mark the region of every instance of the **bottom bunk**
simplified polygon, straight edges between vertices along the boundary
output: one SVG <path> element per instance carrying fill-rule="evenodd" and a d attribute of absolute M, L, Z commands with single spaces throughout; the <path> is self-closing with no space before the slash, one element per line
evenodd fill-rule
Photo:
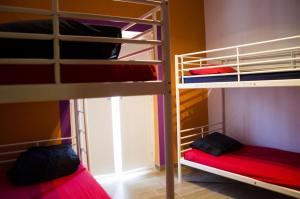
<path fill-rule="evenodd" d="M 209 147 L 202 142 L 202 149 L 195 148 L 195 144 L 191 144 L 192 149 L 188 149 L 183 153 L 183 157 L 179 160 L 181 165 L 184 165 L 229 178 L 281 193 L 298 198 L 300 198 L 300 153 L 289 152 L 277 149 L 255 146 L 244 145 L 234 150 L 229 150 L 222 154 L 213 154 L 215 149 L 211 149 L 217 146 L 212 144 L 211 140 L 205 140 L 213 147 Z M 222 140 L 222 144 L 231 145 L 233 144 Z M 205 137 L 197 140 L 204 140 L 206 136 Z"/>
<path fill-rule="evenodd" d="M 85 166 L 87 161 L 82 157 L 88 155 L 81 152 L 86 151 L 83 145 L 78 145 L 75 139 L 79 138 L 75 136 L 73 137 L 68 137 L 13 143 L 0 145 L 0 198 L 19 199 L 57 199 L 61 198 L 84 199 L 109 199 L 111 198 L 91 174 Z M 80 147 L 81 153 L 76 154 Z"/>
<path fill-rule="evenodd" d="M 22 186 L 16 186 L 11 184 L 9 180 L 5 170 L 0 170 L 0 192 L 1 198 L 5 198 L 16 199 L 20 198 L 27 199 L 35 199 L 39 198 L 44 199 L 70 198 L 75 199 L 80 199 L 84 198 L 93 199 L 110 199 L 109 195 L 105 191 L 86 169 L 86 168 L 81 165 L 76 172 L 70 175 L 59 178 L 49 181 L 30 185 Z"/>

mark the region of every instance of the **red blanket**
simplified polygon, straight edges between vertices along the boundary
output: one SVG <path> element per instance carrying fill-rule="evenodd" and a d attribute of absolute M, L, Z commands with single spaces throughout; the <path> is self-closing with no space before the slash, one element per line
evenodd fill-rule
<path fill-rule="evenodd" d="M 81 166 L 76 172 L 70 175 L 47 182 L 32 185 L 24 186 L 15 186 L 10 183 L 6 174 L 2 169 L 0 172 L 0 198 L 15 199 L 65 199 L 69 198 L 76 199 L 110 199 L 109 196 L 99 184 L 84 167 Z"/>
<path fill-rule="evenodd" d="M 300 190 L 300 154 L 298 153 L 289 152 L 276 149 L 261 147 L 250 146 L 246 146 L 241 149 L 231 153 L 229 153 L 216 157 L 196 149 L 192 149 L 188 151 L 184 154 L 184 159 L 191 161 L 216 168 L 249 177 L 262 181 L 299 190 Z"/>

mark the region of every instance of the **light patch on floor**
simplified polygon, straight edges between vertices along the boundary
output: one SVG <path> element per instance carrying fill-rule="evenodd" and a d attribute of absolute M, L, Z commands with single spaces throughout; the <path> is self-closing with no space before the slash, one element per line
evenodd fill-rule
<path fill-rule="evenodd" d="M 182 183 L 178 183 L 175 177 L 175 198 L 178 199 L 249 199 L 291 199 L 291 198 L 283 195 L 259 188 L 232 180 L 211 174 L 199 171 L 198 170 L 184 169 L 183 179 Z M 165 175 L 163 171 L 152 170 L 133 172 L 126 175 L 116 177 L 98 178 L 97 180 L 113 199 L 165 199 Z"/>

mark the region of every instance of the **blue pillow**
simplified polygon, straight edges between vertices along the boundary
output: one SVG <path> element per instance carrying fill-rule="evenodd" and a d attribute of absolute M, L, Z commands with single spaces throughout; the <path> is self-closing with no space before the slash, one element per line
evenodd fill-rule
<path fill-rule="evenodd" d="M 20 154 L 20 155 L 10 171 L 8 173 L 11 183 L 15 185 L 24 185 L 42 182 L 47 181 L 61 177 L 71 174 L 77 170 L 80 163 L 80 161 L 78 157 L 72 149 L 71 145 L 66 145 L 62 144 L 58 145 L 35 147 L 30 148 L 25 152 Z"/>

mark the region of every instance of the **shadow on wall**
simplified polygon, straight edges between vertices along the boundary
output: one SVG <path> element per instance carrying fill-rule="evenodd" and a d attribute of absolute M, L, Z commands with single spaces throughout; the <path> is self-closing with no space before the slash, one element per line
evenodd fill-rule
<path fill-rule="evenodd" d="M 200 89 L 194 90 L 188 89 L 190 90 L 181 90 L 180 95 L 180 103 L 181 125 L 181 130 L 199 126 L 206 125 L 208 122 L 208 112 L 207 95 L 208 97 L 207 89 Z M 196 133 L 194 132 L 196 131 L 191 131 L 183 133 L 185 136 Z M 176 118 L 173 122 L 174 127 L 176 130 Z M 176 113 L 174 111 L 173 115 L 175 119 Z M 187 145 L 182 148 L 184 149 L 189 146 Z M 188 142 L 192 140 L 190 140 L 185 140 L 185 142 Z"/>
<path fill-rule="evenodd" d="M 200 90 L 185 90 L 180 92 L 181 94 L 180 106 L 181 118 L 181 128 L 184 129 L 207 124 L 208 120 L 207 119 L 207 91 L 206 89 L 202 89 Z"/>

